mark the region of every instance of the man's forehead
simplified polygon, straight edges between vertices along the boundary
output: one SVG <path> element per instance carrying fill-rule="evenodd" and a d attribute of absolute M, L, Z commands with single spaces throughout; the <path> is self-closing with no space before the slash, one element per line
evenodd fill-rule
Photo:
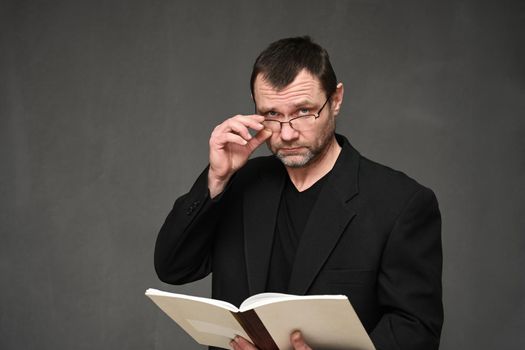
<path fill-rule="evenodd" d="M 291 102 L 298 99 L 315 101 L 317 96 L 322 93 L 320 81 L 315 77 L 309 73 L 303 70 L 296 77 L 289 85 L 281 89 L 277 89 L 260 74 L 256 78 L 254 85 L 254 98 L 258 104 L 273 103 L 284 103 Z"/>

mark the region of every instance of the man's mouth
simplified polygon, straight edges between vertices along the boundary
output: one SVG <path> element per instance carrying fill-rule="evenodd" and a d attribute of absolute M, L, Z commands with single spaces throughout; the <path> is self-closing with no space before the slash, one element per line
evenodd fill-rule
<path fill-rule="evenodd" d="M 298 153 L 304 148 L 302 147 L 283 147 L 278 149 L 280 153 L 291 154 Z"/>

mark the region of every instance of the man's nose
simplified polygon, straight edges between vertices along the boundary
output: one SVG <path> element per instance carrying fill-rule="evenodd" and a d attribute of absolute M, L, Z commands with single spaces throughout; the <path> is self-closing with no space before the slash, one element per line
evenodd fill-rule
<path fill-rule="evenodd" d="M 282 140 L 287 141 L 289 141 L 295 139 L 299 136 L 299 132 L 292 128 L 289 123 L 283 123 L 281 126 L 281 131 L 280 135 Z"/>

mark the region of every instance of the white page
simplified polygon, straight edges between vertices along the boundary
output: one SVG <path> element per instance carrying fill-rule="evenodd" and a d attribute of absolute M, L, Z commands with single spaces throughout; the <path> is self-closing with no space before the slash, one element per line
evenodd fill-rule
<path fill-rule="evenodd" d="M 234 312 L 238 312 L 240 310 L 232 304 L 225 301 L 215 299 L 199 297 L 182 294 L 167 292 L 158 290 L 156 289 L 150 288 L 144 293 L 148 296 L 162 296 L 171 297 L 189 300 L 201 302 L 221 307 L 230 311 Z"/>
<path fill-rule="evenodd" d="M 325 300 L 325 299 L 334 300 L 345 300 L 348 298 L 343 295 L 301 295 L 303 296 L 278 293 L 261 293 L 248 298 L 243 302 L 239 308 L 241 312 L 259 307 L 265 305 L 280 302 L 292 300 L 316 300 L 320 299 Z"/>

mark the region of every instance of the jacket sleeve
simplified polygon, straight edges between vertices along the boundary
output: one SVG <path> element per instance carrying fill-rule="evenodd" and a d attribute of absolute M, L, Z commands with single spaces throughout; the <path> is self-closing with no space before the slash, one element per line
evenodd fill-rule
<path fill-rule="evenodd" d="M 385 247 L 378 277 L 378 298 L 384 314 L 370 336 L 377 350 L 424 350 L 438 349 L 443 320 L 442 289 L 441 281 L 442 269 L 441 219 L 437 200 L 433 192 L 425 187 L 415 193 L 405 206 L 395 223 Z"/>
<path fill-rule="evenodd" d="M 188 193 L 178 198 L 162 226 L 157 238 L 155 246 L 154 261 L 155 270 L 160 280 L 172 284 L 183 284 L 203 278 L 211 272 L 211 254 L 214 232 L 218 222 L 220 207 L 220 198 L 210 199 L 207 181 L 208 168 L 206 168 L 198 178 Z"/>

